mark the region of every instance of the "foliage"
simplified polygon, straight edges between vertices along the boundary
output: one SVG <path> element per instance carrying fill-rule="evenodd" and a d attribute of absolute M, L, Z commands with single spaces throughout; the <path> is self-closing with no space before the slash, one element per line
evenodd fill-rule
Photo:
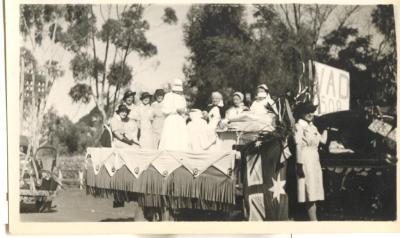
<path fill-rule="evenodd" d="M 29 143 L 28 150 L 34 152 L 41 144 L 46 142 L 43 132 L 44 111 L 46 107 L 48 96 L 56 79 L 62 77 L 64 72 L 58 61 L 54 59 L 55 54 L 61 29 L 60 24 L 63 13 L 63 6 L 59 5 L 20 5 L 20 23 L 19 28 L 24 44 L 20 52 L 20 64 L 21 68 L 20 79 L 20 100 L 19 104 L 20 108 L 20 121 L 21 133 L 28 137 Z M 40 57 L 45 62 L 38 62 L 39 54 L 49 51 L 51 56 L 47 58 Z"/>
<path fill-rule="evenodd" d="M 78 83 L 71 88 L 69 94 L 73 101 L 74 102 L 78 102 L 89 103 L 91 94 L 91 90 L 92 91 L 90 86 L 86 84 L 82 84 Z"/>
<path fill-rule="evenodd" d="M 359 34 L 358 30 L 350 26 L 348 22 L 352 15 L 358 11 L 359 6 L 351 6 L 283 4 L 279 5 L 253 5 L 252 10 L 254 22 L 247 24 L 243 5 L 196 5 L 191 7 L 187 16 L 187 22 L 184 26 L 184 41 L 190 52 L 184 67 L 188 87 L 196 107 L 204 108 L 208 102 L 212 91 L 219 90 L 226 96 L 230 96 L 234 90 L 238 90 L 244 93 L 253 93 L 256 86 L 261 83 L 266 83 L 275 97 L 281 97 L 287 94 L 296 95 L 299 81 L 311 87 L 313 83 L 308 80 L 309 73 L 305 64 L 309 60 L 314 60 L 334 66 L 350 72 L 351 84 L 351 105 L 355 106 L 368 100 L 373 100 L 378 103 L 394 105 L 396 100 L 395 73 L 396 64 L 393 7 L 389 5 L 378 5 L 372 12 L 371 16 L 373 24 L 384 38 L 379 49 L 372 47 L 372 36 Z M 328 34 L 321 36 L 321 30 L 329 17 L 333 17 L 333 13 L 339 21 Z"/>
<path fill-rule="evenodd" d="M 160 18 L 162 19 L 164 23 L 171 24 L 176 24 L 178 20 L 178 19 L 175 12 L 173 8 L 169 7 L 166 7 L 164 10 L 164 15 Z"/>
<path fill-rule="evenodd" d="M 123 87 L 128 86 L 131 81 L 133 76 L 132 75 L 132 68 L 125 63 L 121 62 L 118 62 L 110 66 L 109 73 L 107 76 L 107 81 L 108 79 L 109 84 L 115 86 L 119 84 Z M 125 71 L 121 71 L 121 67 L 126 69 Z"/>
<path fill-rule="evenodd" d="M 129 5 L 125 5 L 121 13 L 117 5 L 115 9 L 117 15 L 113 17 L 109 14 L 106 18 L 101 11 L 103 22 L 99 30 L 97 27 L 97 22 L 100 18 L 93 12 L 96 6 L 88 5 L 67 5 L 65 19 L 68 23 L 67 30 L 63 33 L 62 42 L 65 49 L 74 53 L 75 55 L 71 62 L 71 67 L 75 81 L 75 85 L 71 88 L 70 95 L 75 103 L 88 103 L 92 100 L 94 100 L 99 111 L 101 112 L 103 120 L 107 120 L 112 114 L 110 113 L 115 106 L 120 90 L 129 85 L 133 79 L 132 67 L 127 64 L 127 57 L 132 53 L 136 53 L 139 58 L 148 58 L 157 54 L 157 47 L 148 41 L 145 34 L 150 28 L 149 23 L 142 18 L 146 7 L 139 4 L 133 4 Z M 177 19 L 173 8 L 165 8 L 164 22 L 171 24 L 176 23 Z M 98 54 L 98 47 L 105 46 L 105 53 L 103 57 Z M 112 47 L 114 50 L 114 57 L 110 63 L 109 60 Z M 110 13 L 114 6 L 108 5 Z M 101 10 L 101 6 L 97 6 Z"/>
<path fill-rule="evenodd" d="M 41 5 L 37 4 L 33 5 L 22 4 L 20 7 L 20 14 L 19 29 L 24 39 L 30 38 L 32 44 L 36 44 L 40 46 L 42 42 L 46 37 L 46 32 L 50 39 L 53 37 L 53 30 L 59 31 L 59 26 L 55 24 L 56 20 L 62 16 L 63 12 L 63 6 L 59 5 Z"/>
<path fill-rule="evenodd" d="M 379 5 L 372 13 L 372 22 L 377 29 L 384 37 L 378 50 L 372 47 L 372 39 L 370 35 L 360 36 L 357 29 L 349 27 L 341 27 L 332 31 L 323 38 L 323 45 L 316 50 L 317 59 L 321 62 L 340 68 L 349 72 L 351 80 L 351 105 L 356 106 L 364 103 L 368 101 L 373 101 L 379 105 L 387 105 L 396 106 L 396 52 L 393 47 L 395 48 L 393 8 L 389 6 L 385 6 Z M 386 51 L 383 46 L 387 47 Z"/>
<path fill-rule="evenodd" d="M 26 46 L 29 42 L 31 47 L 21 47 L 21 63 L 24 67 L 26 72 L 21 74 L 20 83 L 25 86 L 21 87 L 20 96 L 21 100 L 20 107 L 23 116 L 21 120 L 28 129 L 29 139 L 33 147 L 33 151 L 42 144 L 48 143 L 49 136 L 45 116 L 44 110 L 46 107 L 47 97 L 55 80 L 63 76 L 64 72 L 55 57 L 60 45 L 66 50 L 74 54 L 69 66 L 75 82 L 69 93 L 74 103 L 88 103 L 93 99 L 96 104 L 96 110 L 100 113 L 102 121 L 107 120 L 113 110 L 121 89 L 129 85 L 133 79 L 132 67 L 127 64 L 127 56 L 135 52 L 139 58 L 147 58 L 157 54 L 157 47 L 149 42 L 145 34 L 149 29 L 150 25 L 143 17 L 145 6 L 138 4 L 125 5 L 122 11 L 116 6 L 108 5 L 109 13 L 107 17 L 100 13 L 103 21 L 98 28 L 99 17 L 94 8 L 101 10 L 101 6 L 80 4 L 76 5 L 36 5 L 20 5 L 20 32 Z M 99 132 L 99 127 L 92 128 L 89 124 L 81 123 L 73 125 L 65 118 L 58 118 L 57 121 L 62 121 L 68 133 L 57 134 L 56 138 L 60 140 L 68 152 L 80 151 L 94 140 L 92 136 Z M 174 10 L 170 8 L 165 8 L 163 19 L 166 24 L 176 24 L 177 20 Z M 50 48 L 51 55 L 43 64 L 36 61 L 37 55 L 47 51 Z M 105 46 L 105 55 L 99 55 L 98 48 Z M 111 52 L 115 53 L 113 59 L 109 60 Z M 114 8 L 116 14 L 109 15 Z"/>
<path fill-rule="evenodd" d="M 191 55 L 188 58 L 188 65 L 185 66 L 184 71 L 188 80 L 188 86 L 198 88 L 195 105 L 199 106 L 203 106 L 207 101 L 210 91 L 235 86 L 235 82 L 240 82 L 246 74 L 248 70 L 239 64 L 245 59 L 248 46 L 246 43 L 250 41 L 249 34 L 246 28 L 246 24 L 242 16 L 245 8 L 241 5 L 195 5 L 190 8 L 187 18 L 188 22 L 184 26 L 184 39 L 185 43 L 191 51 Z"/>
<path fill-rule="evenodd" d="M 67 116 L 60 116 L 57 111 L 53 107 L 46 113 L 44 123 L 45 121 L 46 126 L 44 134 L 46 134 L 47 140 L 46 145 L 55 147 L 60 154 L 83 154 L 87 147 L 94 146 L 97 136 L 98 131 L 95 124 L 89 125 L 82 121 L 75 123 L 71 122 Z"/>

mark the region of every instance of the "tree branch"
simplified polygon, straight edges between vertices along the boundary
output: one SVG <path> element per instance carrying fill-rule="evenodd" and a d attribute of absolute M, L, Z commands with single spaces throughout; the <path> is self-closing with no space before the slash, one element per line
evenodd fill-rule
<path fill-rule="evenodd" d="M 109 47 L 109 43 L 110 41 L 108 36 L 107 39 L 105 52 L 105 56 L 103 65 L 104 69 L 103 75 L 102 86 L 102 94 L 104 94 L 104 89 L 106 77 L 107 67 L 106 68 L 107 64 L 108 55 Z"/>
<path fill-rule="evenodd" d="M 28 34 L 32 47 L 32 48 L 34 52 L 36 48 L 36 44 L 35 44 L 31 34 L 32 34 L 29 27 L 28 27 L 25 17 L 23 17 L 24 25 L 27 30 Z"/>
<path fill-rule="evenodd" d="M 117 18 L 119 21 L 120 17 L 119 12 L 118 4 L 116 4 L 116 12 Z"/>
<path fill-rule="evenodd" d="M 96 66 L 97 56 L 96 51 L 95 38 L 94 33 L 94 29 L 93 25 L 91 26 L 92 28 L 91 36 L 92 40 L 92 46 L 94 57 L 94 61 L 95 65 L 93 66 L 94 68 L 95 79 L 96 85 L 96 98 L 99 98 L 100 94 L 99 96 L 98 74 L 98 71 Z M 91 9 L 92 16 L 94 16 L 93 10 L 93 6 L 92 4 Z"/>
<path fill-rule="evenodd" d="M 339 22 L 338 29 L 342 28 L 350 17 L 351 15 L 355 13 L 355 12 L 359 10 L 359 6 L 355 6 L 351 8 L 349 9 L 351 10 L 346 10 L 344 15 L 340 20 L 339 18 Z"/>
<path fill-rule="evenodd" d="M 100 10 L 100 14 L 104 22 L 106 22 L 105 18 L 103 14 L 102 7 L 101 3 L 99 6 Z"/>
<path fill-rule="evenodd" d="M 111 14 L 112 5 L 107 5 L 108 9 L 108 17 L 107 15 L 108 18 L 106 19 L 109 19 Z"/>
<path fill-rule="evenodd" d="M 285 16 L 285 17 L 288 27 L 292 30 L 290 31 L 294 32 L 294 29 L 291 23 L 288 10 L 286 7 L 286 5 L 281 4 L 279 5 L 283 12 Z"/>
<path fill-rule="evenodd" d="M 296 4 L 293 4 L 294 20 L 295 21 L 296 33 L 300 32 L 299 31 L 300 26 L 299 19 L 300 18 L 298 14 L 298 10 L 297 9 Z"/>
<path fill-rule="evenodd" d="M 121 70 L 121 75 L 124 75 L 125 65 L 126 60 L 128 55 L 130 44 L 130 40 L 128 40 L 127 46 L 125 52 L 124 57 L 122 61 Z M 113 110 L 114 111 L 115 109 L 117 94 L 120 89 L 120 81 L 118 81 L 116 87 L 115 93 L 114 93 Z"/>

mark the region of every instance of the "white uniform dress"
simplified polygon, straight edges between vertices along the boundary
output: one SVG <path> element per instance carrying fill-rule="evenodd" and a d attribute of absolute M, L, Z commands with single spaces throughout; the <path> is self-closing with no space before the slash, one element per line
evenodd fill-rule
<path fill-rule="evenodd" d="M 120 116 L 119 115 L 115 115 L 111 120 L 110 124 L 112 132 L 115 133 L 122 134 L 120 135 L 125 135 L 126 138 L 134 140 L 135 143 L 138 143 L 138 137 L 137 139 L 138 129 L 136 121 L 130 119 L 126 121 L 121 120 Z M 114 146 L 117 148 L 124 148 L 126 147 L 130 148 L 132 147 L 137 148 L 140 147 L 136 144 L 130 145 L 125 143 L 121 141 L 116 138 L 114 138 Z"/>
<path fill-rule="evenodd" d="M 159 148 L 161 150 L 187 151 L 189 146 L 188 133 L 185 119 L 180 115 L 177 112 L 178 109 L 186 109 L 186 101 L 184 96 L 177 94 L 173 92 L 170 92 L 165 95 L 162 107 L 162 111 L 166 117 L 163 127 L 160 141 Z"/>
<path fill-rule="evenodd" d="M 215 132 L 215 128 L 210 127 L 210 125 L 203 119 L 200 111 L 198 112 L 191 112 L 190 115 L 191 120 L 187 126 L 188 132 L 190 136 L 189 139 L 189 149 L 192 151 L 201 152 L 209 150 L 217 149 L 217 136 Z"/>
<path fill-rule="evenodd" d="M 208 111 L 208 115 L 209 123 L 210 127 L 216 129 L 219 123 L 222 118 L 221 114 L 220 113 L 220 108 L 217 106 L 213 106 L 209 112 Z"/>
<path fill-rule="evenodd" d="M 152 104 L 153 112 L 153 121 L 152 126 L 153 130 L 153 134 L 154 148 L 158 148 L 160 140 L 163 127 L 165 119 L 165 116 L 162 111 L 162 103 L 155 102 Z"/>
<path fill-rule="evenodd" d="M 135 120 L 137 123 L 139 120 L 139 115 L 138 106 L 134 104 L 129 105 L 125 103 L 123 104 L 126 105 L 130 111 L 128 115 L 128 116 L 131 120 Z"/>
<path fill-rule="evenodd" d="M 243 112 L 246 107 L 243 105 L 241 105 L 237 107 L 235 106 L 230 107 L 226 112 L 225 117 L 226 119 L 231 120 L 238 118 Z"/>
<path fill-rule="evenodd" d="M 140 131 L 141 129 L 139 141 L 141 148 L 148 149 L 154 149 L 153 130 L 152 126 L 153 114 L 153 108 L 149 105 L 140 105 L 138 108 L 140 123 Z"/>
<path fill-rule="evenodd" d="M 320 142 L 323 142 L 323 139 L 317 129 L 312 122 L 309 123 L 301 118 L 295 125 L 295 139 L 296 143 L 297 163 L 302 164 L 305 177 L 303 178 L 298 178 L 298 202 L 311 202 L 320 200 L 324 200 L 324 191 L 323 184 L 322 171 L 319 159 L 318 147 Z"/>

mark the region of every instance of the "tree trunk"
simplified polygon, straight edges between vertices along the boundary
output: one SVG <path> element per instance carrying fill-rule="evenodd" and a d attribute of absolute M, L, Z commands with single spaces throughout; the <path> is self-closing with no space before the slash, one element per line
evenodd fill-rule
<path fill-rule="evenodd" d="M 108 122 L 108 118 L 104 108 L 104 106 L 100 106 L 102 107 L 98 107 L 99 110 L 102 116 L 102 122 L 103 124 L 107 124 Z"/>
<path fill-rule="evenodd" d="M 103 65 L 104 69 L 102 84 L 102 95 L 100 96 L 103 96 L 104 92 L 105 83 L 106 77 L 107 61 L 108 57 L 109 43 L 109 38 L 108 38 L 106 43 L 105 56 Z"/>
<path fill-rule="evenodd" d="M 121 71 L 121 75 L 123 75 L 125 68 L 125 64 L 128 54 L 130 45 L 130 41 L 128 41 L 127 47 L 125 52 L 121 67 L 122 67 Z M 120 82 L 118 81 L 114 95 L 113 107 L 113 111 L 115 111 L 116 102 L 117 96 L 117 94 L 120 89 Z"/>
<path fill-rule="evenodd" d="M 296 4 L 293 4 L 294 17 L 296 30 L 296 34 L 300 33 L 299 32 L 300 24 L 299 19 L 300 21 L 300 15 L 298 14 L 300 14 L 297 9 Z"/>
<path fill-rule="evenodd" d="M 24 80 L 25 72 L 25 60 L 23 57 L 20 61 L 20 95 L 19 100 L 20 100 L 19 104 L 20 108 L 19 107 L 20 117 L 20 128 L 22 128 L 24 119 L 24 105 L 25 87 L 25 78 Z"/>
<path fill-rule="evenodd" d="M 99 98 L 99 90 L 98 73 L 96 65 L 97 56 L 96 51 L 95 39 L 94 32 L 94 28 L 92 27 L 91 37 L 92 39 L 92 46 L 94 61 L 94 70 L 96 86 L 96 98 Z M 92 15 L 94 15 L 93 11 L 93 7 L 92 5 L 91 10 Z"/>
<path fill-rule="evenodd" d="M 118 81 L 114 94 L 113 107 L 113 111 L 115 111 L 116 101 L 117 97 L 117 93 L 119 90 L 119 86 L 120 88 L 119 83 Z"/>

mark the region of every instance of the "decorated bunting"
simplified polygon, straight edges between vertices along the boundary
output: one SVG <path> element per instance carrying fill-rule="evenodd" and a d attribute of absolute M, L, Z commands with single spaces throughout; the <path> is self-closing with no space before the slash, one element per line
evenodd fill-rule
<path fill-rule="evenodd" d="M 103 153 L 99 153 L 98 148 L 87 148 L 87 161 L 86 181 L 88 193 L 97 196 L 106 196 L 113 195 L 118 201 L 129 201 L 136 200 L 141 206 L 148 207 L 193 208 L 206 210 L 229 209 L 235 204 L 234 181 L 232 175 L 234 160 L 234 152 L 227 152 L 189 153 L 170 151 L 155 151 L 135 149 L 101 149 Z"/>

